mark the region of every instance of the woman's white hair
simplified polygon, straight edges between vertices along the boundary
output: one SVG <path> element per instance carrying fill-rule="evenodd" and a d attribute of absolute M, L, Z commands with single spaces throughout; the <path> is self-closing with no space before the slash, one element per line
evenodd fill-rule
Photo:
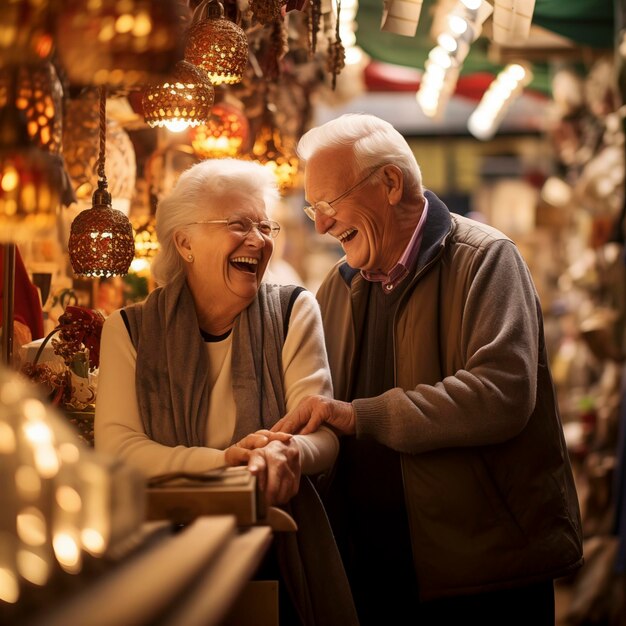
<path fill-rule="evenodd" d="M 403 136 L 389 123 L 373 115 L 366 114 L 348 113 L 308 131 L 300 140 L 297 149 L 300 160 L 307 161 L 318 152 L 330 148 L 351 147 L 353 154 L 356 174 L 383 164 L 391 163 L 399 167 L 403 174 L 405 183 L 405 198 L 423 193 L 421 171 L 413 153 Z"/>
<path fill-rule="evenodd" d="M 174 234 L 193 222 L 204 220 L 223 204 L 223 199 L 235 193 L 257 199 L 264 204 L 268 218 L 280 199 L 274 174 L 257 162 L 232 159 L 212 159 L 197 163 L 182 174 L 170 194 L 159 202 L 156 213 L 156 231 L 160 249 L 152 264 L 151 271 L 156 283 L 161 286 L 169 283 L 183 273 L 183 261 L 175 245 Z"/>

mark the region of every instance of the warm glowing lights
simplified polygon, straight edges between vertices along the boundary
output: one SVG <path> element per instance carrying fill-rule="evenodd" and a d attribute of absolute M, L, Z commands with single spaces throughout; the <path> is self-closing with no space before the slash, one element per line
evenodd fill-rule
<path fill-rule="evenodd" d="M 204 0 L 194 14 L 194 21 L 188 30 L 185 51 L 185 60 L 205 71 L 210 81 L 214 85 L 239 83 L 242 79 L 248 60 L 248 39 L 243 29 L 231 21 L 224 18 L 224 12 L 222 4 L 216 0 Z"/>
<path fill-rule="evenodd" d="M 137 269 L 137 261 L 147 261 L 155 256 L 160 247 L 156 233 L 155 220 L 155 216 L 150 216 L 147 220 L 142 223 L 135 225 L 135 258 L 131 265 L 131 269 L 136 272 L 141 271 Z"/>
<path fill-rule="evenodd" d="M 15 472 L 15 483 L 17 492 L 21 499 L 28 501 L 33 501 L 39 498 L 41 490 L 41 479 L 35 468 L 29 465 L 20 465 Z"/>
<path fill-rule="evenodd" d="M 479 104 L 468 120 L 468 130 L 477 138 L 483 140 L 489 139 L 493 136 L 511 104 L 522 93 L 523 89 L 532 79 L 532 73 L 520 64 L 510 64 L 501 71 L 484 94 Z"/>
<path fill-rule="evenodd" d="M 28 507 L 17 515 L 17 532 L 19 537 L 22 542 L 30 546 L 43 546 L 46 540 L 46 521 L 41 511 L 34 507 Z"/>
<path fill-rule="evenodd" d="M 11 454 L 15 451 L 16 447 L 16 441 L 15 434 L 11 426 L 7 423 L 3 421 L 0 421 L 0 454 Z"/>
<path fill-rule="evenodd" d="M 61 485 L 56 491 L 55 495 L 58 506 L 66 512 L 68 513 L 75 514 L 80 512 L 82 508 L 82 501 L 78 492 L 73 488 L 67 485 Z"/>
<path fill-rule="evenodd" d="M 249 132 L 249 126 L 248 121 L 241 109 L 234 105 L 226 102 L 222 102 L 214 105 L 210 113 L 209 118 L 205 125 L 191 129 L 190 134 L 193 149 L 196 154 L 204 158 L 218 158 L 235 157 L 240 155 Z"/>
<path fill-rule="evenodd" d="M 59 457 L 63 463 L 72 464 L 78 462 L 80 458 L 80 452 L 78 446 L 72 443 L 66 442 L 60 445 L 58 449 Z"/>
<path fill-rule="evenodd" d="M 80 573 L 85 554 L 103 556 L 112 542 L 126 541 L 129 535 L 140 527 L 144 520 L 143 478 L 131 470 L 97 456 L 88 448 L 81 449 L 79 439 L 72 431 L 64 418 L 55 413 L 54 408 L 43 404 L 16 373 L 0 370 L 0 476 L 5 476 L 2 485 L 0 519 L 0 615 L 4 603 L 32 602 L 41 605 L 50 597 L 48 590 L 38 598 L 34 589 L 25 585 L 44 585 L 66 572 L 72 574 Z M 27 592 L 22 594 L 22 584 Z"/>
<path fill-rule="evenodd" d="M 44 445 L 49 445 L 52 440 L 52 432 L 45 422 L 32 420 L 33 421 L 28 421 L 24 424 L 23 429 L 24 433 L 30 442 L 35 446 Z"/>
<path fill-rule="evenodd" d="M 436 36 L 437 45 L 429 53 L 416 98 L 424 114 L 431 118 L 441 118 L 451 95 L 454 91 L 463 63 L 469 51 L 470 45 L 479 36 L 484 20 L 493 12 L 490 4 L 481 0 L 458 0 L 442 22 L 446 25 Z"/>
<path fill-rule="evenodd" d="M 294 150 L 289 149 L 285 144 L 281 133 L 271 120 L 271 116 L 268 116 L 258 133 L 252 151 L 252 157 L 272 171 L 276 178 L 281 194 L 291 190 L 296 184 L 299 171 L 299 161 Z"/>
<path fill-rule="evenodd" d="M 18 551 L 16 560 L 18 570 L 22 577 L 33 584 L 43 586 L 47 581 L 49 577 L 50 569 L 46 560 L 39 555 L 29 550 L 23 549 Z"/>
<path fill-rule="evenodd" d="M 152 127 L 164 127 L 173 132 L 180 132 L 186 128 L 196 126 L 207 121 L 214 98 L 214 92 L 213 87 L 206 75 L 193 65 L 185 61 L 178 63 L 171 79 L 163 83 L 148 86 L 145 90 L 142 100 L 144 118 L 147 124 Z"/>
<path fill-rule="evenodd" d="M 11 604 L 16 603 L 19 597 L 19 585 L 16 576 L 12 571 L 5 567 L 0 567 L 0 600 Z"/>
<path fill-rule="evenodd" d="M 129 87 L 162 79 L 173 70 L 174 61 L 182 56 L 180 48 L 183 8 L 174 0 L 104 0 L 86 3 L 82 0 L 64 0 L 61 5 L 57 31 L 57 46 L 61 60 L 72 82 L 78 85 L 96 84 L 121 85 Z"/>
<path fill-rule="evenodd" d="M 58 164 L 54 161 L 55 157 L 31 145 L 23 148 L 16 146 L 4 148 L 0 145 L 0 241 L 28 241 L 36 234 L 49 232 L 56 224 L 57 210 L 59 206 L 60 172 Z"/>
<path fill-rule="evenodd" d="M 99 555 L 103 553 L 106 547 L 106 543 L 104 538 L 98 530 L 91 528 L 84 528 L 81 533 L 81 540 L 84 548 L 93 555 Z"/>
<path fill-rule="evenodd" d="M 71 573 L 79 573 L 81 566 L 81 554 L 80 549 L 75 539 L 69 534 L 65 532 L 59 532 L 54 535 L 52 543 L 56 557 L 60 565 L 67 571 Z"/>

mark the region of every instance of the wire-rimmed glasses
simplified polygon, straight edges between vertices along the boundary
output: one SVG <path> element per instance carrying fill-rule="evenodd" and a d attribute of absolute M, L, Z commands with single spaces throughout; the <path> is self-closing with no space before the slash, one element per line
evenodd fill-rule
<path fill-rule="evenodd" d="M 336 211 L 332 205 L 348 196 L 348 195 L 365 182 L 378 171 L 383 164 L 380 164 L 373 169 L 368 175 L 361 179 L 333 200 L 329 201 L 319 201 L 313 204 L 305 206 L 303 209 L 305 213 L 311 220 L 315 221 L 316 213 L 317 211 L 329 217 L 333 217 L 336 215 Z"/>
<path fill-rule="evenodd" d="M 281 229 L 280 223 L 272 220 L 263 220 L 259 222 L 255 222 L 248 217 L 244 216 L 232 216 L 227 219 L 207 220 L 198 221 L 190 223 L 187 225 L 202 224 L 223 224 L 233 233 L 243 238 L 249 234 L 254 226 L 263 237 L 274 239 L 277 237 Z"/>

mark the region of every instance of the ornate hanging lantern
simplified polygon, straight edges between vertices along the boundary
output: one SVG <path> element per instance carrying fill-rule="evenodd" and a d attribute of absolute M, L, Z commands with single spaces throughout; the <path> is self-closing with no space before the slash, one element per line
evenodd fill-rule
<path fill-rule="evenodd" d="M 76 84 L 133 87 L 166 79 L 171 74 L 176 60 L 181 57 L 180 43 L 182 36 L 183 3 L 172 0 L 100 0 L 89 2 L 82 0 L 63 0 L 57 21 L 56 38 L 59 55 L 71 81 Z"/>
<path fill-rule="evenodd" d="M 296 155 L 295 148 L 288 145 L 276 124 L 272 111 L 267 107 L 252 149 L 251 157 L 270 169 L 276 177 L 280 192 L 284 193 L 296 186 L 299 169 L 299 161 Z"/>
<path fill-rule="evenodd" d="M 27 131 L 31 141 L 49 153 L 58 155 L 61 150 L 62 124 L 62 106 L 63 90 L 52 63 L 45 62 L 4 68 L 0 71 L 0 108 L 6 106 L 11 101 L 15 106 L 25 117 Z"/>
<path fill-rule="evenodd" d="M 97 90 L 93 89 L 88 91 L 79 98 L 68 102 L 63 131 L 63 139 L 65 163 L 78 201 L 89 201 L 98 184 L 97 164 L 99 157 L 98 141 L 99 135 L 99 101 Z M 113 200 L 113 207 L 128 213 L 136 181 L 136 162 L 133 144 L 125 130 L 112 120 L 107 120 L 106 125 L 106 176 L 110 183 L 109 190 Z"/>
<path fill-rule="evenodd" d="M 11 74 L 10 86 L 4 86 L 4 105 L 0 109 L 0 240 L 5 242 L 29 240 L 35 235 L 49 230 L 55 225 L 62 184 L 62 173 L 59 159 L 50 153 L 40 149 L 31 141 L 24 118 L 24 112 L 19 110 L 12 95 L 17 91 L 18 76 L 16 71 Z"/>
<path fill-rule="evenodd" d="M 206 123 L 191 130 L 190 135 L 192 146 L 195 153 L 202 158 L 218 158 L 235 157 L 241 154 L 243 145 L 247 139 L 249 132 L 248 120 L 240 109 L 229 103 L 223 102 L 213 106 L 208 119 Z"/>
<path fill-rule="evenodd" d="M 176 132 L 205 123 L 208 119 L 214 100 L 214 90 L 205 73 L 192 64 L 185 61 L 179 61 L 176 65 L 172 78 L 168 81 L 147 87 L 144 93 L 142 103 L 145 122 L 151 127 L 160 127 L 164 126 L 170 130 Z"/>
<path fill-rule="evenodd" d="M 223 5 L 217 0 L 203 0 L 194 13 L 193 20 L 187 34 L 187 39 L 185 49 L 185 59 L 205 71 L 213 85 L 238 83 L 242 80 L 248 59 L 248 41 L 245 32 L 237 25 L 224 17 Z"/>
<path fill-rule="evenodd" d="M 98 187 L 93 195 L 92 207 L 80 213 L 72 223 L 68 246 L 72 266 L 75 273 L 80 276 L 103 277 L 126 274 L 134 256 L 134 239 L 131 224 L 122 212 L 112 208 L 105 171 L 106 129 L 106 95 L 102 88 L 100 100 L 100 149 L 98 167 Z"/>

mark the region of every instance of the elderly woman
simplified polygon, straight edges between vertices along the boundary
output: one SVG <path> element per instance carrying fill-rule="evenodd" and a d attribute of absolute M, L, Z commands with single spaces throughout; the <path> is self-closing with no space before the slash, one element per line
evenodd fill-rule
<path fill-rule="evenodd" d="M 272 173 L 257 163 L 234 160 L 207 160 L 189 169 L 180 178 L 172 193 L 158 205 L 156 229 L 161 249 L 151 268 L 159 286 L 144 302 L 111 314 L 103 328 L 95 436 L 96 448 L 123 458 L 149 476 L 177 471 L 202 472 L 226 465 L 247 464 L 251 471 L 259 473 L 259 482 L 271 503 L 287 502 L 297 491 L 300 473 L 317 473 L 331 466 L 339 449 L 336 435 L 327 429 L 310 436 L 275 435 L 267 430 L 304 397 L 315 393 L 333 397 L 318 306 L 312 294 L 304 290 L 266 285 L 262 280 L 281 226 L 267 217 L 278 196 Z"/>
<path fill-rule="evenodd" d="M 261 282 L 281 226 L 267 216 L 278 198 L 273 174 L 257 163 L 234 160 L 210 160 L 197 164 L 182 174 L 172 193 L 158 205 L 156 230 L 162 248 L 151 267 L 158 286 L 143 302 L 110 314 L 103 327 L 95 427 L 95 448 L 119 456 L 142 471 L 146 477 L 172 472 L 202 472 L 226 465 L 247 465 L 255 474 L 270 503 L 288 503 L 300 526 L 296 538 L 277 536 L 280 568 L 296 606 L 300 624 L 348 624 L 357 622 L 348 585 L 325 514 L 310 483 L 300 477 L 330 468 L 338 452 L 338 440 L 329 428 L 307 436 L 269 432 L 270 427 L 304 398 L 313 394 L 333 396 L 319 309 L 314 297 L 302 288 L 271 285 Z M 333 585 L 333 594 L 327 594 L 327 584 Z"/>

